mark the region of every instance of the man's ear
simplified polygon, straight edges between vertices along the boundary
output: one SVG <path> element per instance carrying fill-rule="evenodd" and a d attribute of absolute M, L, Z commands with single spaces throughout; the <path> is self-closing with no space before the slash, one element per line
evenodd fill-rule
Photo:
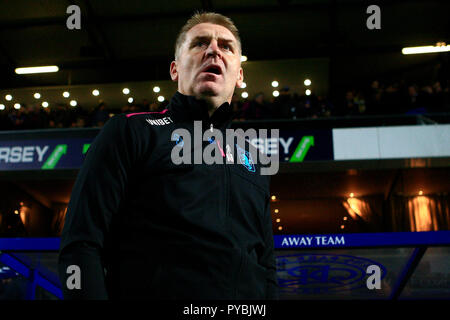
<path fill-rule="evenodd" d="M 177 63 L 176 61 L 172 61 L 170 65 L 170 74 L 172 81 L 178 81 Z"/>
<path fill-rule="evenodd" d="M 243 75 L 243 71 L 242 67 L 240 67 L 238 76 L 236 84 L 237 87 L 240 88 L 243 82 L 244 77 Z"/>

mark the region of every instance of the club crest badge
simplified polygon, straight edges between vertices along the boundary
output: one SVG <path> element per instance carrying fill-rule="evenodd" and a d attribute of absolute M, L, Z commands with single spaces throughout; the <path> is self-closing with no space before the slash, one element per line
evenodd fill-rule
<path fill-rule="evenodd" d="M 184 142 L 182 137 L 179 135 L 175 133 L 172 136 L 171 140 L 176 142 L 176 145 L 180 147 L 183 147 L 184 146 Z"/>
<path fill-rule="evenodd" d="M 255 172 L 255 166 L 250 153 L 247 151 L 246 151 L 240 147 L 236 144 L 239 160 L 242 165 L 249 171 L 251 172 Z"/>

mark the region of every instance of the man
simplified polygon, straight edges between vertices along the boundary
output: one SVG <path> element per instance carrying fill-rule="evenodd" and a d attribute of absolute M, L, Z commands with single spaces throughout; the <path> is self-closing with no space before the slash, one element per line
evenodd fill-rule
<path fill-rule="evenodd" d="M 229 18 L 215 13 L 194 14 L 181 30 L 176 43 L 175 59 L 170 66 L 171 79 L 178 82 L 178 92 L 173 96 L 167 109 L 160 112 L 128 113 L 116 116 L 108 121 L 91 146 L 75 183 L 69 204 L 62 236 L 59 260 L 59 270 L 65 299 L 277 299 L 277 288 L 269 197 L 269 178 L 257 173 L 248 153 L 240 153 L 241 164 L 173 164 L 170 151 L 185 142 L 173 137 L 173 131 L 180 127 L 194 133 L 194 121 L 200 121 L 204 127 L 222 131 L 229 127 L 233 115 L 229 104 L 236 86 L 243 82 L 243 71 L 240 65 L 241 47 L 238 31 Z M 81 283 L 77 287 L 75 273 L 66 271 L 71 264 L 80 267 Z M 225 156 L 222 142 L 210 140 L 221 154 Z"/>

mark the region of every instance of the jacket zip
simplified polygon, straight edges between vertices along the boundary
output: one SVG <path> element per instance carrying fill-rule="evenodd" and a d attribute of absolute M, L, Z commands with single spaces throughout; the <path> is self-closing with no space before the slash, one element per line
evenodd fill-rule
<path fill-rule="evenodd" d="M 225 183 L 225 216 L 226 220 L 227 230 L 230 234 L 232 233 L 231 226 L 230 209 L 229 211 L 230 203 L 229 205 L 230 193 L 230 170 L 227 164 L 227 158 L 224 159 Z M 232 288 L 232 292 L 235 299 L 238 294 L 238 283 L 241 275 L 244 262 L 244 256 L 240 247 L 239 264 L 235 274 L 233 275 Z M 213 132 L 213 124 L 211 121 L 210 126 L 210 131 Z M 219 149 L 221 147 L 218 145 Z M 218 144 L 221 142 L 217 142 Z"/>
<path fill-rule="evenodd" d="M 225 215 L 227 230 L 230 233 L 232 233 L 231 226 L 230 209 L 229 211 L 230 203 L 229 205 L 230 195 L 230 173 L 226 158 L 224 160 L 225 184 L 224 182 L 225 188 Z M 241 273 L 242 263 L 242 258 L 243 256 L 241 251 L 240 257 L 239 261 L 240 260 L 237 272 L 233 277 L 234 278 L 232 282 L 233 283 L 232 290 L 234 297 L 238 296 L 237 295 L 237 285 L 236 280 L 240 277 L 236 278 L 236 274 L 237 275 Z M 210 127 L 211 132 L 213 132 L 213 125 L 211 122 Z"/>

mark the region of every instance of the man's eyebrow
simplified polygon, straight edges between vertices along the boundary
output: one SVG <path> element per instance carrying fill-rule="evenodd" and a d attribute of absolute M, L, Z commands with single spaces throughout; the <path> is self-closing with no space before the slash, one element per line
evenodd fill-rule
<path fill-rule="evenodd" d="M 209 36 L 196 36 L 191 40 L 191 44 L 192 43 L 199 40 L 209 40 L 213 37 Z M 236 43 L 238 42 L 233 39 L 220 37 L 219 36 L 219 41 L 221 41 L 231 43 Z"/>

